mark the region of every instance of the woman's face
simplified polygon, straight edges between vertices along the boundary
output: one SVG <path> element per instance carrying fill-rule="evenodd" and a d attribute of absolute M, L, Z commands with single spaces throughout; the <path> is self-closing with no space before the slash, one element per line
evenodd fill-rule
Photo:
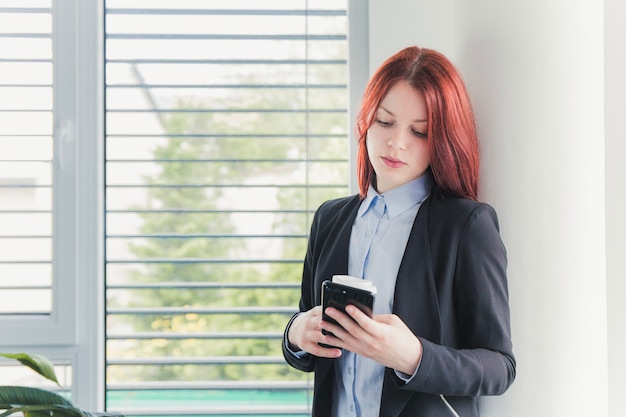
<path fill-rule="evenodd" d="M 424 174 L 430 163 L 430 156 L 427 135 L 427 109 L 423 93 L 413 88 L 406 81 L 402 80 L 394 84 L 382 101 L 375 114 L 374 121 L 368 131 L 366 143 L 370 161 L 376 174 L 376 189 L 379 193 L 383 193 L 419 177 Z"/>

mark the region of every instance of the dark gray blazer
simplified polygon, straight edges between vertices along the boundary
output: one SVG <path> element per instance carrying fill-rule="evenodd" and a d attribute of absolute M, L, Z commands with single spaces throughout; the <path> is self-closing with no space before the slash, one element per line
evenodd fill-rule
<path fill-rule="evenodd" d="M 516 363 L 512 352 L 506 271 L 506 251 L 500 238 L 496 213 L 489 205 L 447 195 L 435 186 L 429 198 L 424 202 L 415 219 L 397 277 L 393 310 L 420 339 L 424 347 L 422 360 L 416 376 L 406 385 L 391 369 L 385 369 L 380 417 L 454 416 L 444 401 L 442 394 L 461 417 L 478 416 L 477 396 L 504 393 L 514 380 Z M 299 310 L 306 311 L 320 304 L 321 282 L 335 275 L 348 273 L 348 250 L 351 230 L 361 201 L 356 195 L 326 202 L 319 207 L 313 219 L 307 252 L 305 257 Z M 313 409 L 313 417 L 329 417 L 334 386 L 334 360 L 307 355 L 299 359 L 286 348 L 286 338 L 283 342 L 283 354 L 290 365 L 302 371 L 315 371 Z"/>

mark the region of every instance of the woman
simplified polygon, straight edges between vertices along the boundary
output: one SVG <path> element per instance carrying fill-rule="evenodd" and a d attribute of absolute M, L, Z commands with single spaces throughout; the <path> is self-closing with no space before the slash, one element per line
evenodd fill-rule
<path fill-rule="evenodd" d="M 476 130 L 471 104 L 461 77 L 449 60 L 436 51 L 411 46 L 393 55 L 379 68 L 368 83 L 357 122 L 358 145 L 357 166 L 360 194 L 328 201 L 320 206 L 313 219 L 302 279 L 300 309 L 286 327 L 283 345 L 284 357 L 291 366 L 304 371 L 315 371 L 313 416 L 385 416 L 479 416 L 477 397 L 503 393 L 515 379 L 515 366 L 510 333 L 505 249 L 499 235 L 496 212 L 488 205 L 477 201 L 479 160 Z M 347 274 L 370 280 L 378 287 L 372 318 L 350 305 L 345 314 L 331 307 L 325 312 L 339 324 L 322 320 L 320 297 L 321 283 L 336 274 Z"/>

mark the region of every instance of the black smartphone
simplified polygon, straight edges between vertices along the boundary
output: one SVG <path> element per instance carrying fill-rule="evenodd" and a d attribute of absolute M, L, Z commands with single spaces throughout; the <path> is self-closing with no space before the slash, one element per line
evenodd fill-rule
<path fill-rule="evenodd" d="M 354 305 L 370 317 L 373 315 L 373 308 L 375 297 L 375 293 L 368 289 L 364 289 L 342 284 L 328 280 L 322 282 L 322 306 L 323 310 L 322 319 L 325 321 L 338 324 L 335 320 L 328 316 L 325 311 L 327 307 L 333 307 L 345 313 L 345 307 L 349 304 Z M 320 344 L 325 347 L 333 347 L 324 344 Z M 330 334 L 323 329 L 324 334 Z"/>

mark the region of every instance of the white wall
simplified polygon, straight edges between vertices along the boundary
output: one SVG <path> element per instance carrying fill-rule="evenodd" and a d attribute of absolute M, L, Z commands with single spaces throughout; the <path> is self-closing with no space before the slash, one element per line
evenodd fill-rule
<path fill-rule="evenodd" d="M 624 225 L 613 207 L 619 202 L 624 213 L 624 194 L 614 196 L 620 185 L 615 178 L 624 178 L 624 164 L 617 160 L 624 154 L 624 128 L 608 118 L 613 110 L 617 118 L 618 98 L 626 96 L 622 83 L 620 93 L 607 94 L 607 193 L 605 197 L 605 59 L 604 3 L 596 0 L 503 2 L 498 0 L 456 0 L 433 1 L 369 0 L 370 72 L 377 67 L 383 59 L 404 46 L 415 44 L 440 50 L 451 58 L 462 71 L 474 102 L 482 145 L 482 199 L 491 203 L 499 213 L 503 238 L 509 252 L 509 278 L 514 348 L 518 361 L 518 378 L 505 396 L 483 400 L 483 416 L 608 416 L 608 340 L 611 344 L 612 360 L 617 342 L 623 353 L 622 333 L 624 304 L 618 296 L 609 296 L 611 340 L 607 338 L 607 261 L 610 288 L 624 292 L 624 284 L 617 279 L 624 276 L 624 256 L 616 253 L 624 248 Z M 607 64 L 617 58 L 624 71 L 623 51 L 615 44 L 626 37 L 618 22 L 624 22 L 623 16 L 607 23 Z M 607 83 L 618 84 L 617 72 L 607 72 Z M 621 226 L 621 233 L 605 229 L 605 207 L 608 227 Z M 618 374 L 611 372 L 612 388 L 618 383 Z M 611 9 L 625 8 L 613 0 Z M 620 33 L 608 33 L 609 27 Z"/>
<path fill-rule="evenodd" d="M 626 391 L 626 354 L 626 277 L 626 192 L 626 165 L 623 160 L 626 155 L 626 132 L 624 99 L 626 95 L 626 32 L 624 24 L 626 20 L 626 3 L 622 0 L 605 0 L 605 105 L 606 165 L 607 266 L 609 351 L 609 408 L 611 417 L 624 416 L 623 396 Z"/>

